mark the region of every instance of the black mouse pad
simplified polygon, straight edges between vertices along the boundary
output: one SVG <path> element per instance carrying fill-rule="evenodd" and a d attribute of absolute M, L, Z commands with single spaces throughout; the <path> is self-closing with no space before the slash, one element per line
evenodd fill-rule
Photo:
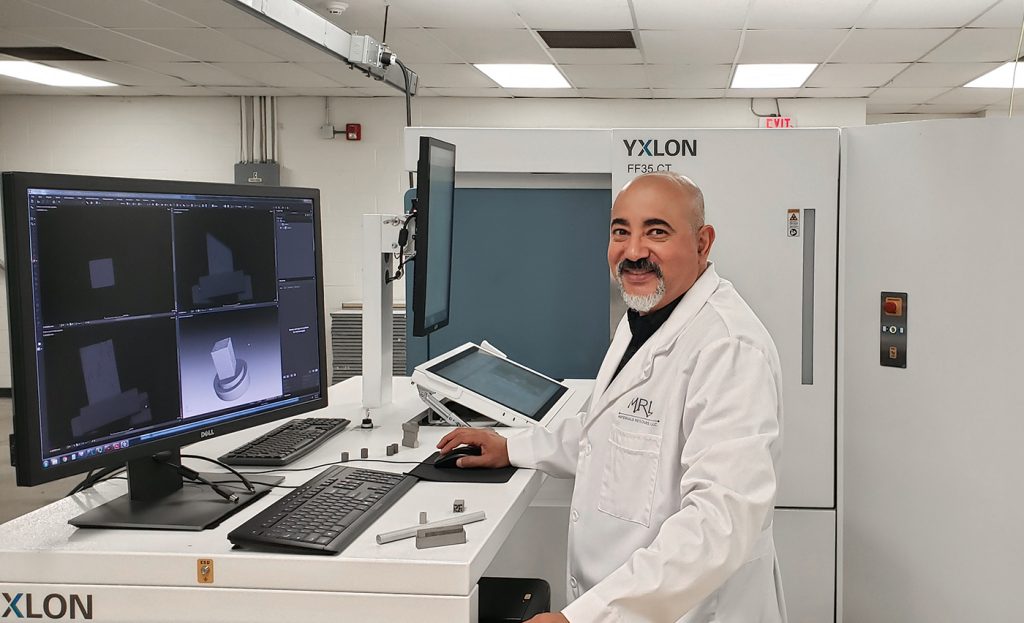
<path fill-rule="evenodd" d="M 506 483 L 518 468 L 511 466 L 497 469 L 483 468 L 455 468 L 439 469 L 434 467 L 433 463 L 440 453 L 435 452 L 408 473 L 425 481 L 444 482 Z"/>

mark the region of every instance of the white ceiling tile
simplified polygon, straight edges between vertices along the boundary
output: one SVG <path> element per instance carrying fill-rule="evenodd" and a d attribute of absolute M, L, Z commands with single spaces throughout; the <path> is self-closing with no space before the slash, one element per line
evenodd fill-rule
<path fill-rule="evenodd" d="M 643 88 L 649 86 L 647 76 L 642 65 L 562 65 L 561 70 L 572 86 L 579 88 Z"/>
<path fill-rule="evenodd" d="M 191 28 L 187 29 L 117 29 L 115 32 L 185 55 L 194 60 L 213 62 L 268 63 L 283 60 L 278 57 L 235 40 L 218 31 L 206 28 Z"/>
<path fill-rule="evenodd" d="M 194 62 L 166 63 L 150 63 L 138 64 L 142 67 L 170 76 L 178 77 L 195 85 L 234 86 L 258 86 L 258 82 L 249 78 L 225 70 L 212 64 L 192 61 Z"/>
<path fill-rule="evenodd" d="M 549 0 L 507 0 L 509 4 L 528 27 L 537 30 L 547 29 L 562 30 L 616 30 L 634 28 L 628 0 L 589 0 L 585 3 L 575 2 L 553 2 Z"/>
<path fill-rule="evenodd" d="M 736 89 L 730 88 L 726 90 L 726 97 L 731 98 L 788 98 L 795 97 L 800 93 L 800 88 L 780 89 Z"/>
<path fill-rule="evenodd" d="M 564 89 L 504 89 L 505 92 L 514 97 L 521 98 L 575 98 L 579 97 L 578 90 L 569 88 Z"/>
<path fill-rule="evenodd" d="M 971 23 L 971 27 L 997 28 L 1010 27 L 1019 28 L 1024 14 L 1024 8 L 1019 0 L 1003 0 Z"/>
<path fill-rule="evenodd" d="M 25 29 L 26 34 L 44 40 L 52 44 L 61 46 L 106 60 L 132 62 L 172 62 L 192 60 L 188 57 L 164 48 L 148 44 L 117 32 L 98 28 L 74 29 L 34 29 Z"/>
<path fill-rule="evenodd" d="M 29 3 L 22 0 L 0 0 L 0 25 L 7 29 L 34 28 L 75 28 L 88 27 L 88 24 L 79 20 Z"/>
<path fill-rule="evenodd" d="M 28 35 L 22 32 L 18 32 L 13 30 L 0 29 L 0 47 L 36 47 L 49 45 L 49 42 Z"/>
<path fill-rule="evenodd" d="M 45 64 L 124 86 L 144 86 L 148 87 L 167 86 L 182 86 L 186 84 L 184 80 L 157 72 L 123 63 L 87 61 L 52 61 Z"/>
<path fill-rule="evenodd" d="M 266 86 L 286 88 L 309 87 L 332 87 L 341 86 L 328 78 L 294 63 L 278 62 L 280 63 L 214 63 L 215 66 L 225 71 L 250 78 Z"/>
<path fill-rule="evenodd" d="M 578 89 L 580 97 L 586 98 L 605 99 L 652 99 L 652 93 L 650 89 L 636 89 L 630 88 L 614 89 L 593 89 L 586 88 L 582 89 Z"/>
<path fill-rule="evenodd" d="M 809 2 L 805 0 L 756 0 L 751 8 L 747 27 L 753 29 L 796 29 L 815 28 L 824 29 L 853 27 L 857 19 L 871 3 L 871 0 L 830 0 L 826 2 Z"/>
<path fill-rule="evenodd" d="M 1003 100 L 1007 95 L 1007 89 L 970 88 L 958 88 L 949 91 L 930 100 L 929 104 L 954 105 L 958 105 L 968 107 L 987 107 L 995 103 Z"/>
<path fill-rule="evenodd" d="M 407 66 L 414 69 L 416 63 L 444 63 L 461 62 L 461 58 L 438 38 L 436 33 L 446 31 L 440 31 L 415 28 L 389 28 L 387 44 Z"/>
<path fill-rule="evenodd" d="M 434 28 L 490 29 L 522 28 L 523 24 L 509 4 L 504 1 L 458 0 L 391 0 L 389 16 L 390 27 L 413 27 L 420 26 Z"/>
<path fill-rule="evenodd" d="M 472 88 L 476 87 L 487 88 L 499 86 L 481 71 L 470 65 L 464 64 L 418 64 L 415 69 L 420 78 L 419 85 L 425 87 L 451 87 Z"/>
<path fill-rule="evenodd" d="M 592 64 L 637 64 L 643 62 L 643 57 L 639 49 L 551 49 L 550 53 L 556 62 L 563 64 L 581 65 Z"/>
<path fill-rule="evenodd" d="M 655 88 L 684 89 L 723 89 L 727 87 L 731 71 L 731 65 L 649 65 L 645 67 L 650 85 Z"/>
<path fill-rule="evenodd" d="M 976 62 L 997 61 L 1008 62 L 1015 58 L 1020 34 L 1019 29 L 992 29 L 968 28 L 958 32 L 922 59 L 926 62 Z"/>
<path fill-rule="evenodd" d="M 417 96 L 422 95 L 427 95 L 447 97 L 512 97 L 501 88 L 468 88 L 428 87 L 418 91 Z"/>
<path fill-rule="evenodd" d="M 310 97 L 349 97 L 362 96 L 355 87 L 303 87 L 301 91 L 300 95 Z"/>
<path fill-rule="evenodd" d="M 800 93 L 800 97 L 825 98 L 865 98 L 875 91 L 875 87 L 856 87 L 838 88 L 826 87 L 820 88 L 804 87 Z"/>
<path fill-rule="evenodd" d="M 915 87 L 911 88 L 895 87 L 888 87 L 876 90 L 870 97 L 870 102 L 882 102 L 902 104 L 920 104 L 928 101 L 937 96 L 950 90 L 946 87 Z"/>
<path fill-rule="evenodd" d="M 866 112 L 869 114 L 902 114 L 912 112 L 917 106 L 917 104 L 909 103 L 877 102 L 869 99 L 866 106 Z M 912 120 L 912 117 L 908 117 L 907 120 Z"/>
<path fill-rule="evenodd" d="M 184 96 L 192 97 L 201 96 L 221 96 L 225 94 L 210 88 L 199 86 L 181 86 L 177 87 L 161 87 L 157 95 Z"/>
<path fill-rule="evenodd" d="M 343 62 L 317 47 L 284 31 L 273 29 L 260 29 L 248 28 L 246 29 L 217 29 L 217 31 L 235 40 L 263 51 L 279 59 L 284 59 L 294 62 Z"/>
<path fill-rule="evenodd" d="M 639 34 L 639 43 L 642 48 L 647 63 L 658 64 L 732 63 L 735 58 L 740 39 L 741 30 L 691 30 L 679 32 L 673 31 L 642 30 Z"/>
<path fill-rule="evenodd" d="M 851 32 L 849 37 L 839 48 L 830 60 L 834 62 L 847 63 L 876 63 L 909 62 L 917 60 L 955 32 L 951 29 L 879 29 L 861 30 L 857 29 Z"/>
<path fill-rule="evenodd" d="M 980 15 L 992 4 L 994 0 L 876 0 L 857 25 L 860 28 L 953 28 L 964 26 Z"/>
<path fill-rule="evenodd" d="M 298 63 L 298 65 L 315 73 L 328 78 L 333 82 L 341 86 L 354 87 L 364 87 L 374 83 L 375 79 L 370 77 L 355 69 L 343 63 L 337 62 L 333 63 Z M 414 67 L 409 68 L 415 71 Z"/>
<path fill-rule="evenodd" d="M 326 8 L 329 0 L 298 0 L 329 22 L 350 33 L 368 34 L 380 42 L 383 35 L 385 4 L 396 4 L 388 0 L 359 0 L 347 2 L 348 7 L 341 15 L 335 15 L 328 12 Z M 388 13 L 388 33 L 390 34 L 395 23 L 395 19 L 398 9 L 393 5 Z"/>
<path fill-rule="evenodd" d="M 88 2 L 70 2 L 66 0 L 31 0 L 35 4 L 94 25 L 110 28 L 122 27 L 127 28 L 142 28 L 158 26 L 168 28 L 197 27 L 196 22 L 152 4 L 138 0 L 88 0 Z"/>
<path fill-rule="evenodd" d="M 354 95 L 358 95 L 364 97 L 394 97 L 405 96 L 402 92 L 394 88 L 378 84 L 364 87 L 358 87 L 352 89 Z"/>
<path fill-rule="evenodd" d="M 720 29 L 741 29 L 744 25 L 750 0 L 688 0 L 684 2 L 677 0 L 633 0 L 638 29 L 662 29 L 666 30 L 715 28 Z"/>
<path fill-rule="evenodd" d="M 893 79 L 891 86 L 897 87 L 952 87 L 961 86 L 982 75 L 1000 66 L 1000 63 L 915 63 Z"/>
<path fill-rule="evenodd" d="M 675 99 L 699 99 L 722 98 L 725 94 L 725 89 L 660 89 L 656 88 L 652 90 L 654 98 L 662 99 L 666 98 Z"/>
<path fill-rule="evenodd" d="M 146 0 L 146 1 L 203 25 L 213 28 L 266 28 L 266 23 L 235 5 L 221 0 Z M 152 26 L 160 26 L 159 23 Z"/>
<path fill-rule="evenodd" d="M 805 84 L 806 87 L 826 87 L 833 88 L 856 87 L 878 87 L 886 83 L 894 76 L 909 66 L 908 63 L 845 64 L 833 63 L 828 63 L 817 68 Z"/>
<path fill-rule="evenodd" d="M 460 56 L 461 60 L 471 63 L 549 63 L 550 59 L 532 34 L 527 30 L 499 30 L 476 28 L 478 29 L 439 29 L 432 32 L 439 39 Z"/>
<path fill-rule="evenodd" d="M 973 114 L 986 110 L 987 106 L 958 104 L 940 104 L 928 103 L 917 106 L 913 111 L 916 114 Z"/>
<path fill-rule="evenodd" d="M 850 32 L 836 29 L 822 30 L 807 29 L 803 30 L 770 30 L 746 31 L 739 59 L 739 63 L 820 63 L 825 61 Z"/>
<path fill-rule="evenodd" d="M 269 86 L 259 87 L 230 86 L 222 87 L 204 87 L 207 90 L 225 95 L 234 95 L 238 96 L 242 95 L 251 96 L 293 96 L 302 94 L 296 89 Z"/>

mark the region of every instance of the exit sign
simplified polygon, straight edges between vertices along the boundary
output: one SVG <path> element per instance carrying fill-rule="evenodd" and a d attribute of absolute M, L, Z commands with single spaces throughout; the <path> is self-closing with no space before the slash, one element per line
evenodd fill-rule
<path fill-rule="evenodd" d="M 759 117 L 759 127 L 771 129 L 794 128 L 796 127 L 795 119 L 791 117 Z"/>

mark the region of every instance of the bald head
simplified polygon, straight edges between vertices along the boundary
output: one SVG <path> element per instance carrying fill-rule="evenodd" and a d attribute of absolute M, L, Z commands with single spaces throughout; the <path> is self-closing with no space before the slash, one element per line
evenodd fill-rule
<path fill-rule="evenodd" d="M 656 193 L 672 204 L 676 204 L 688 213 L 687 218 L 696 234 L 705 223 L 705 210 L 703 192 L 690 178 L 677 173 L 669 171 L 643 174 L 634 178 L 623 187 L 620 194 L 626 193 L 649 192 Z"/>

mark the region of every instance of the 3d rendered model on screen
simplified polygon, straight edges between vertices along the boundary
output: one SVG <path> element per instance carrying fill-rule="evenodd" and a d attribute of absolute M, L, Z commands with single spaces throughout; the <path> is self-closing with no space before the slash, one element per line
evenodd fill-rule
<path fill-rule="evenodd" d="M 80 437 L 91 431 L 123 419 L 128 419 L 128 423 L 135 426 L 149 422 L 152 416 L 148 404 L 148 394 L 135 388 L 122 391 L 118 372 L 113 340 L 107 340 L 78 349 L 80 358 L 87 396 L 88 404 L 80 408 L 78 416 L 71 419 L 72 434 L 76 437 Z"/>
<path fill-rule="evenodd" d="M 252 285 L 252 277 L 239 270 L 234 270 L 234 258 L 230 248 L 208 233 L 206 237 L 209 274 L 200 277 L 198 284 L 192 286 L 192 296 L 195 304 L 205 304 L 217 302 L 239 302 L 248 301 L 253 298 Z"/>
<path fill-rule="evenodd" d="M 250 382 L 246 361 L 236 357 L 230 336 L 215 343 L 210 353 L 215 367 L 216 373 L 213 383 L 216 394 L 221 400 L 230 401 L 237 399 L 245 393 L 249 386 Z"/>

